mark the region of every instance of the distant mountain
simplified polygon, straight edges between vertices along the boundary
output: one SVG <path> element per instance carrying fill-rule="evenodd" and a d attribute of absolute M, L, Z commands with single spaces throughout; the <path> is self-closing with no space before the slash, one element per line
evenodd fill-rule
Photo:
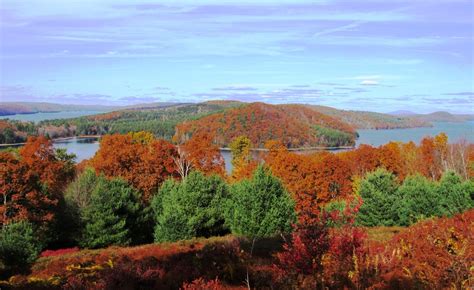
<path fill-rule="evenodd" d="M 415 120 L 426 122 L 464 122 L 470 120 L 474 120 L 474 115 L 462 114 L 452 114 L 448 112 L 442 111 L 437 111 L 439 112 L 435 112 L 428 114 L 414 114 L 409 116 L 410 119 Z"/>
<path fill-rule="evenodd" d="M 395 111 L 386 113 L 389 115 L 398 116 L 408 116 L 417 115 L 417 114 L 411 111 L 405 110 L 399 110 Z"/>
<path fill-rule="evenodd" d="M 79 105 L 61 104 L 42 102 L 37 103 L 35 102 L 2 102 L 0 105 L 0 116 L 4 116 L 18 114 L 30 114 L 42 112 L 53 112 L 76 111 L 111 111 L 120 108 L 119 106 L 90 105 Z"/>
<path fill-rule="evenodd" d="M 189 103 L 169 102 L 155 102 L 153 103 L 146 103 L 130 105 L 120 107 L 117 109 L 124 110 L 146 110 L 158 108 L 169 107 L 180 105 L 188 105 L 193 103 Z"/>
<path fill-rule="evenodd" d="M 402 116 L 395 116 L 388 114 L 364 111 L 341 110 L 330 107 L 313 105 L 306 105 L 306 106 L 324 114 L 334 117 L 352 125 L 353 126 L 358 129 L 388 129 L 403 128 L 424 127 L 431 126 L 431 124 L 424 120 L 413 119 Z"/>

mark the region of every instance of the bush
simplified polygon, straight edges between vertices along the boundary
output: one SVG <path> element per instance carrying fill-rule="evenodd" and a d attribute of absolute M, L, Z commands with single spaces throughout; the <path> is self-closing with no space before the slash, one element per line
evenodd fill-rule
<path fill-rule="evenodd" d="M 324 212 L 313 216 L 310 223 L 298 225 L 292 235 L 291 242 L 287 242 L 283 247 L 283 251 L 277 254 L 274 270 L 281 289 L 361 289 L 365 273 L 359 271 L 358 264 L 366 255 L 364 244 L 367 234 L 361 229 L 353 226 L 354 220 L 353 216 L 357 211 L 358 207 L 352 208 L 347 204 L 342 216 L 339 211 L 330 213 Z M 336 219 L 346 219 L 347 223 L 339 227 L 330 227 L 331 224 L 338 223 Z"/>
<path fill-rule="evenodd" d="M 472 285 L 472 262 L 474 258 L 472 226 L 474 218 L 474 209 L 458 215 L 451 218 L 438 218 L 421 222 L 410 227 L 395 236 L 386 246 L 382 257 L 375 257 L 383 264 L 379 266 L 379 276 L 386 280 L 377 288 L 406 289 L 471 289 Z"/>
<path fill-rule="evenodd" d="M 391 173 L 384 169 L 377 169 L 377 170 L 369 174 L 361 181 L 359 189 L 359 194 L 363 200 L 363 203 L 359 211 L 357 218 L 358 223 L 365 226 L 390 226 L 397 223 L 398 217 L 393 204 L 398 200 L 397 192 L 398 184 L 395 176 Z"/>
<path fill-rule="evenodd" d="M 222 206 L 228 196 L 228 189 L 226 183 L 218 176 L 210 176 L 208 177 L 197 171 L 193 171 L 181 182 L 177 182 L 171 179 L 166 181 L 162 186 L 158 194 L 154 196 L 152 203 L 152 207 L 154 211 L 156 223 L 154 236 L 156 242 L 181 240 L 188 239 L 195 237 L 206 237 L 228 233 L 228 231 L 224 226 L 224 211 Z"/>
<path fill-rule="evenodd" d="M 14 222 L 5 225 L 0 231 L 0 270 L 7 270 L 5 271 L 20 269 L 35 261 L 41 249 L 41 246 L 34 234 L 33 227 L 31 223 L 24 221 Z"/>
<path fill-rule="evenodd" d="M 140 224 L 143 220 L 141 214 L 142 210 L 139 193 L 124 181 L 120 179 L 111 179 L 113 180 L 100 179 L 91 196 L 90 204 L 83 210 L 82 221 L 85 226 L 81 240 L 81 245 L 90 248 L 94 248 L 105 247 L 111 245 L 130 245 L 140 237 Z"/>
<path fill-rule="evenodd" d="M 244 180 L 231 186 L 231 196 L 228 203 L 226 213 L 226 221 L 233 233 L 253 237 L 266 237 L 281 233 L 290 232 L 292 223 L 294 223 L 296 217 L 294 207 L 294 202 L 279 180 L 272 175 L 270 171 L 262 166 L 259 166 L 250 180 Z"/>

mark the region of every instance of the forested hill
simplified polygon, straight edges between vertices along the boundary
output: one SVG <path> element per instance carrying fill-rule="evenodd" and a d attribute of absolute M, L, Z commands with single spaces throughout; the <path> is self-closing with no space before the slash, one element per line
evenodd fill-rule
<path fill-rule="evenodd" d="M 44 121 L 35 124 L 19 121 L 0 121 L 0 143 L 16 143 L 25 141 L 27 135 L 46 135 L 52 138 L 65 137 L 79 135 L 97 135 L 143 131 L 150 131 L 157 137 L 170 140 L 174 135 L 176 140 L 185 139 L 197 131 L 206 131 L 215 134 L 217 143 L 221 146 L 227 146 L 231 139 L 240 135 L 246 135 L 251 139 L 255 146 L 262 147 L 265 141 L 272 139 L 282 140 L 288 147 L 343 146 L 354 144 L 357 129 L 407 128 L 431 125 L 426 121 L 412 118 L 369 112 L 339 110 L 331 107 L 307 105 L 273 105 L 261 103 L 245 103 L 234 101 L 210 101 L 202 103 L 160 103 L 142 104 L 126 107 L 111 112 L 75 118 Z"/>
<path fill-rule="evenodd" d="M 428 114 L 415 114 L 408 117 L 413 120 L 418 120 L 426 122 L 463 122 L 471 120 L 474 120 L 474 115 L 470 115 L 464 114 L 465 115 L 452 114 L 448 112 L 440 111 L 439 112 L 435 112 Z"/>
<path fill-rule="evenodd" d="M 363 111 L 341 110 L 325 106 L 307 105 L 310 108 L 327 115 L 334 117 L 350 124 L 358 129 L 386 129 L 405 128 L 424 127 L 431 126 L 428 120 L 420 118 L 413 118 L 405 116 L 398 116 L 387 114 L 373 112 Z"/>
<path fill-rule="evenodd" d="M 281 140 L 288 148 L 322 146 L 350 146 L 355 143 L 356 133 L 352 126 L 333 117 L 321 113 L 302 105 L 273 105 L 262 103 L 253 103 L 231 109 L 195 120 L 184 121 L 176 127 L 175 141 L 184 141 L 194 134 L 206 133 L 214 135 L 216 143 L 223 147 L 227 147 L 233 138 L 243 135 L 247 136 L 255 147 L 263 147 L 267 140 Z"/>
<path fill-rule="evenodd" d="M 242 105 L 238 102 L 234 102 L 220 101 L 221 102 L 191 103 L 171 103 L 167 104 L 159 103 L 155 105 L 137 105 L 127 109 L 101 114 L 86 116 L 70 119 L 63 119 L 43 121 L 38 124 L 38 129 L 40 134 L 46 134 L 53 138 L 71 135 L 100 135 L 118 133 L 124 134 L 129 132 L 144 131 L 152 132 L 157 137 L 167 139 L 171 139 L 175 132 L 176 125 L 186 120 L 195 119 L 214 113 L 220 112 L 228 108 Z"/>

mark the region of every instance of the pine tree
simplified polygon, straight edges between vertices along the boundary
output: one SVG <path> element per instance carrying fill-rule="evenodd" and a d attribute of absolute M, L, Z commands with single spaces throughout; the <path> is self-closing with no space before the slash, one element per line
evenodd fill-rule
<path fill-rule="evenodd" d="M 138 229 L 141 221 L 140 215 L 141 209 L 140 199 L 138 192 L 127 184 L 125 181 L 116 178 L 111 180 L 101 179 L 92 193 L 90 204 L 84 211 L 83 216 L 83 222 L 85 226 L 81 242 L 82 247 L 95 248 L 105 247 L 111 245 L 119 245 L 123 246 L 132 244 L 137 236 L 137 234 L 134 229 Z"/>
<path fill-rule="evenodd" d="M 295 221 L 295 216 L 294 203 L 288 192 L 284 188 L 280 180 L 273 176 L 269 169 L 259 166 L 253 176 L 250 180 L 244 180 L 231 186 L 231 197 L 228 204 L 226 212 L 226 221 L 234 234 L 243 235 L 251 237 L 266 237 L 291 230 L 291 226 Z"/>
<path fill-rule="evenodd" d="M 394 204 L 398 198 L 397 193 L 398 183 L 397 185 L 396 177 L 391 173 L 384 169 L 377 169 L 377 170 L 369 174 L 361 181 L 359 189 L 359 194 L 363 200 L 363 204 L 360 208 L 357 218 L 358 223 L 365 226 L 390 226 L 396 224 L 398 219 L 394 206 Z"/>

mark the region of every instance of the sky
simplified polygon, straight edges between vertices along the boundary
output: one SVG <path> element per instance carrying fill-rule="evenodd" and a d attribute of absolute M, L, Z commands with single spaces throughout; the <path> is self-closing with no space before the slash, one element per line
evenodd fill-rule
<path fill-rule="evenodd" d="M 217 1 L 72 0 L 0 0 L 0 101 L 40 101 L 75 104 L 121 105 L 154 102 L 196 102 L 216 99 L 274 103 L 306 103 L 330 106 L 343 109 L 385 112 L 404 110 L 426 113 L 441 110 L 457 113 L 474 113 L 474 5 L 472 0 L 357 0 Z"/>

